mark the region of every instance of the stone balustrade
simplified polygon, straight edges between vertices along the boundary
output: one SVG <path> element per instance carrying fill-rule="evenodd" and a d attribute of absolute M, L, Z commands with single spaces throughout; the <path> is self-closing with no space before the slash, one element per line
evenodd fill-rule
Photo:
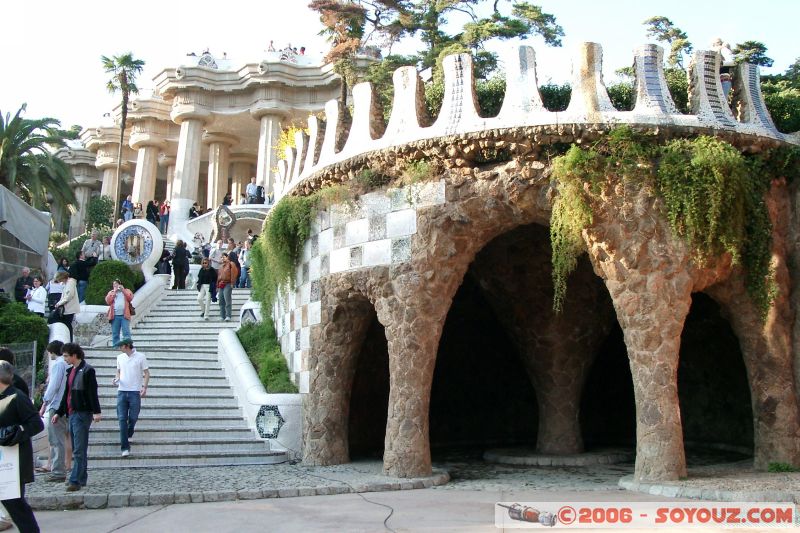
<path fill-rule="evenodd" d="M 506 58 L 506 94 L 498 116 L 483 117 L 476 98 L 471 56 L 464 54 L 448 56 L 443 63 L 445 92 L 441 110 L 432 124 L 427 115 L 422 84 L 414 67 L 403 67 L 394 72 L 394 101 L 388 124 L 384 124 L 383 115 L 371 85 L 364 83 L 353 86 L 353 120 L 340 116 L 340 108 L 335 100 L 328 102 L 325 109 L 325 121 L 309 116 L 308 135 L 299 134 L 295 149 L 287 149 L 285 159 L 278 164 L 279 177 L 276 187 L 276 199 L 297 191 L 300 184 L 313 188 L 310 178 L 320 175 L 330 168 L 371 152 L 390 148 L 397 149 L 414 142 L 484 132 L 539 126 L 551 126 L 558 131 L 577 130 L 586 127 L 625 124 L 656 129 L 670 127 L 714 134 L 724 132 L 752 138 L 761 142 L 800 144 L 799 134 L 783 134 L 777 130 L 768 113 L 761 92 L 757 65 L 739 64 L 734 71 L 735 103 L 739 117 L 734 116 L 720 82 L 721 56 L 714 51 L 696 51 L 689 66 L 691 114 L 680 114 L 669 92 L 663 66 L 663 49 L 656 45 L 644 45 L 634 51 L 636 105 L 631 111 L 620 111 L 613 106 L 602 78 L 602 47 L 596 43 L 583 43 L 579 48 L 573 66 L 571 101 L 564 112 L 547 111 L 538 90 L 535 51 L 524 45 Z"/>

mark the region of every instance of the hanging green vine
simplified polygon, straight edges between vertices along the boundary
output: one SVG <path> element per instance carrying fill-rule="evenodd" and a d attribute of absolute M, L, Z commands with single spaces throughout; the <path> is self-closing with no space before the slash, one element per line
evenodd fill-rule
<path fill-rule="evenodd" d="M 696 261 L 701 264 L 724 253 L 730 253 L 734 262 L 743 265 L 748 293 L 764 317 L 776 294 L 770 263 L 771 236 L 772 228 L 764 198 L 772 179 L 783 177 L 789 180 L 800 170 L 800 151 L 794 148 L 771 150 L 757 156 L 744 157 L 736 148 L 718 138 L 702 136 L 691 140 L 683 139 L 657 144 L 654 137 L 635 133 L 627 127 L 619 127 L 588 148 L 573 145 L 567 153 L 554 160 L 553 175 L 558 193 L 551 216 L 551 237 L 555 311 L 560 311 L 566 290 L 566 282 L 585 246 L 582 233 L 593 221 L 593 205 L 600 200 L 600 193 L 609 186 L 621 184 L 623 189 L 649 187 L 663 200 L 666 216 L 674 233 L 686 241 Z"/>

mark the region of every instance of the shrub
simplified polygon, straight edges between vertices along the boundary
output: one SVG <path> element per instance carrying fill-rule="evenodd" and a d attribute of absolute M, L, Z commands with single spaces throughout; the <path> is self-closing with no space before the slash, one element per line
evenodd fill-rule
<path fill-rule="evenodd" d="M 287 364 L 281 352 L 279 343 L 272 322 L 269 318 L 265 318 L 262 322 L 245 324 L 238 330 L 237 335 L 257 372 L 260 379 L 269 393 L 297 393 L 297 387 L 291 382 Z"/>
<path fill-rule="evenodd" d="M 787 463 L 776 462 L 772 462 L 768 464 L 768 472 L 774 473 L 795 472 L 800 471 L 800 469 L 792 465 Z"/>
<path fill-rule="evenodd" d="M 90 199 L 87 206 L 87 230 L 108 226 L 113 222 L 112 217 L 114 206 L 114 200 L 108 196 L 97 196 Z"/>
<path fill-rule="evenodd" d="M 121 261 L 115 261 L 103 261 L 97 264 L 92 270 L 86 292 L 86 303 L 92 305 L 105 305 L 105 297 L 112 286 L 113 280 L 118 278 L 127 289 L 135 290 L 135 283 L 136 275 L 127 264 Z"/>
<path fill-rule="evenodd" d="M 41 355 L 47 345 L 49 337 L 49 329 L 45 319 L 29 311 L 24 304 L 0 299 L 0 345 L 20 343 L 37 342 L 37 382 L 41 382 L 39 378 L 43 371 L 43 358 Z"/>
<path fill-rule="evenodd" d="M 68 235 L 66 233 L 58 231 L 54 231 L 50 233 L 49 242 L 53 245 L 60 245 L 68 239 Z"/>

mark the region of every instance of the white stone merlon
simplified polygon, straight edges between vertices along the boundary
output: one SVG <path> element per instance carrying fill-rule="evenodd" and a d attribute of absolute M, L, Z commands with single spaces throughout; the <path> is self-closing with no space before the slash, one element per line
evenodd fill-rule
<path fill-rule="evenodd" d="M 424 104 L 424 86 L 418 75 L 416 68 L 412 66 L 406 66 L 396 70 L 393 75 L 394 94 L 391 115 L 384 136 L 388 138 L 405 138 L 412 139 L 418 136 L 420 128 L 430 125 L 430 119 L 428 115 L 427 108 Z"/>
<path fill-rule="evenodd" d="M 739 115 L 738 119 L 743 123 L 755 125 L 756 127 L 766 129 L 776 137 L 785 138 L 776 128 L 766 106 L 761 90 L 759 69 L 757 65 L 746 63 L 737 65 L 733 79 L 734 83 L 734 93 Z"/>
<path fill-rule="evenodd" d="M 534 113 L 546 112 L 538 87 L 536 71 L 536 58 L 534 48 L 526 47 L 519 47 L 504 55 L 507 85 L 501 110 L 498 117 L 511 121 L 515 120 L 521 115 L 528 115 Z"/>
<path fill-rule="evenodd" d="M 678 112 L 669 90 L 663 68 L 663 49 L 659 46 L 652 44 L 647 44 L 634 49 L 634 61 L 636 100 L 634 111 L 637 115 L 641 116 L 641 120 L 646 120 L 651 117 L 660 120 L 666 120 L 665 115 L 677 114 Z"/>
<path fill-rule="evenodd" d="M 720 78 L 721 54 L 711 51 L 695 51 L 692 57 L 689 69 L 690 83 L 690 95 L 692 111 L 704 125 L 716 128 L 735 129 L 737 123 L 725 98 Z"/>
<path fill-rule="evenodd" d="M 479 116 L 472 65 L 472 57 L 467 54 L 458 54 L 445 57 L 443 64 L 444 80 L 445 85 L 442 106 L 433 129 L 439 130 L 442 135 L 450 135 L 467 128 L 480 129 L 484 121 Z"/>
<path fill-rule="evenodd" d="M 354 134 L 349 135 L 341 152 L 348 153 L 359 153 L 361 145 L 365 142 L 371 142 L 382 137 L 386 129 L 383 118 L 382 110 L 379 105 L 377 96 L 370 83 L 360 83 L 353 86 L 352 93 L 354 109 L 350 131 Z"/>
<path fill-rule="evenodd" d="M 569 105 L 565 113 L 579 117 L 579 121 L 591 123 L 604 122 L 603 114 L 616 111 L 611 102 L 602 78 L 602 47 L 597 43 L 586 42 L 581 45 L 578 51 L 578 56 L 573 63 L 572 82 L 572 91 Z"/>

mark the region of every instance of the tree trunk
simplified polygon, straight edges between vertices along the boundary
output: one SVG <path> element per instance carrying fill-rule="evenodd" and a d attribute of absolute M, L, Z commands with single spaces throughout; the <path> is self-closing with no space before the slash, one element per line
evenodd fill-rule
<path fill-rule="evenodd" d="M 116 193 L 114 199 L 114 207 L 112 219 L 112 228 L 114 223 L 118 218 L 122 218 L 119 212 L 120 207 L 119 200 L 121 189 L 121 167 L 125 126 L 126 128 L 128 96 L 123 89 L 122 102 L 122 115 L 120 127 L 120 139 L 118 149 L 118 154 L 115 181 L 116 179 Z"/>

